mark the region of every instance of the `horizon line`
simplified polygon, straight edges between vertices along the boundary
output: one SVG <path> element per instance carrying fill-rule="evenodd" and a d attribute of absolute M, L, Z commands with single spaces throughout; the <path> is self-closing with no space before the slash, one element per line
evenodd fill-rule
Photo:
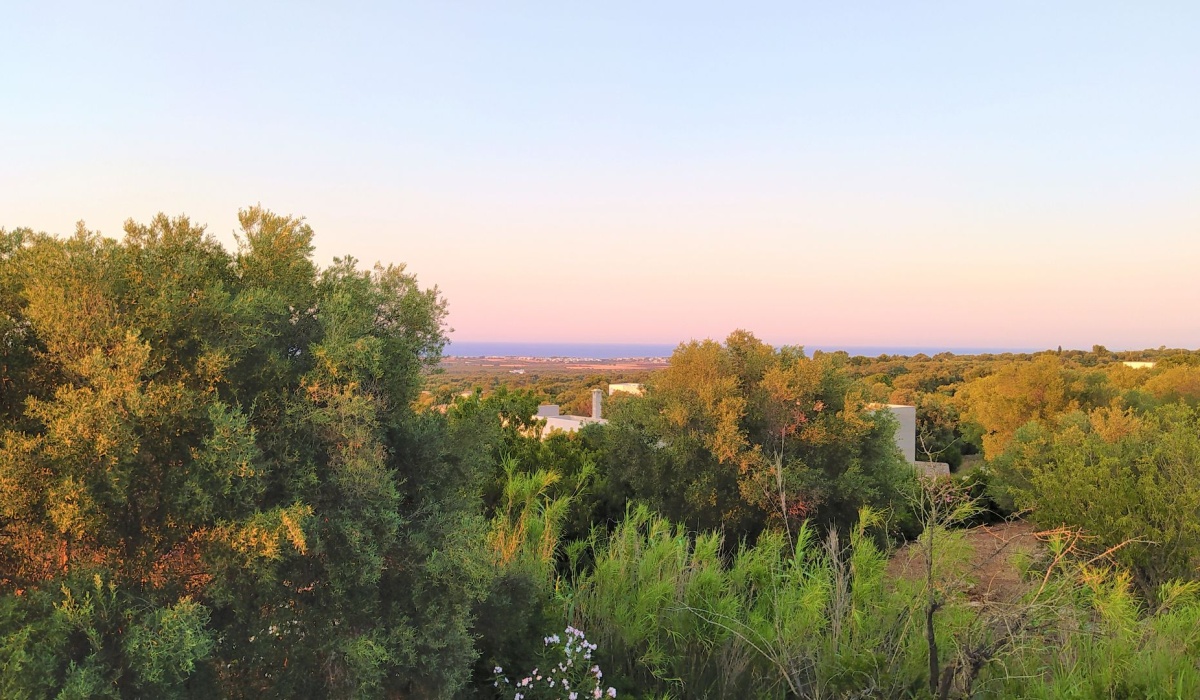
<path fill-rule="evenodd" d="M 787 346 L 826 352 L 845 351 L 869 356 L 903 354 L 915 355 L 919 354 L 932 355 L 947 352 L 954 354 L 1030 354 L 1044 352 L 1089 352 L 1094 348 L 1075 348 L 1057 345 L 1045 347 L 930 344 L 924 345 L 824 343 L 775 343 L 763 340 L 774 348 Z M 627 349 L 653 349 L 661 351 L 675 348 L 697 339 L 690 339 L 685 341 L 671 342 L 629 341 L 622 342 L 606 341 L 556 341 L 533 340 L 525 341 L 503 340 L 494 341 L 482 340 L 448 340 L 443 355 L 464 357 L 495 356 L 518 356 L 536 354 L 528 352 L 518 352 L 506 355 L 493 352 L 463 355 L 452 351 L 456 345 L 463 351 L 481 349 L 477 346 L 490 346 L 497 350 L 537 349 L 539 354 L 551 350 L 564 348 Z M 1155 347 L 1128 347 L 1112 348 L 1101 346 L 1110 352 L 1134 352 L 1156 350 L 1192 350 L 1188 348 L 1171 348 L 1162 345 Z M 627 356 L 667 356 L 663 355 L 632 355 Z M 569 354 L 554 356 L 579 356 Z"/>

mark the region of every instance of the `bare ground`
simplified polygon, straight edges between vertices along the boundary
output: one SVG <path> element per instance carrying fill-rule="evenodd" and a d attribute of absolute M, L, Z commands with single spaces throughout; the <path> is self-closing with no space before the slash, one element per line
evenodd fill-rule
<path fill-rule="evenodd" d="M 1022 580 L 1017 560 L 1021 557 L 1027 558 L 1038 554 L 1042 546 L 1036 537 L 1034 527 L 1026 522 L 1018 520 L 998 524 L 978 527 L 965 531 L 966 546 L 970 549 L 962 574 L 966 582 L 966 592 L 972 601 L 1010 603 L 1015 601 L 1030 588 L 1031 584 Z M 888 575 L 899 578 L 920 579 L 925 576 L 925 554 L 917 543 L 909 543 L 898 550 L 889 562 Z"/>

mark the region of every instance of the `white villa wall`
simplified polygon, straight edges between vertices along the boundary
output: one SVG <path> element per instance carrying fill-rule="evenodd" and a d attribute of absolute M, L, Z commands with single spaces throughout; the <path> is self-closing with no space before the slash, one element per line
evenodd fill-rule
<path fill-rule="evenodd" d="M 604 424 L 608 422 L 601 417 L 603 391 L 597 388 L 593 390 L 592 399 L 592 416 L 565 415 L 560 413 L 560 406 L 552 404 L 543 404 L 538 407 L 538 413 L 532 418 L 546 421 L 542 433 L 543 439 L 554 431 L 575 432 L 585 425 L 595 423 Z"/>
<path fill-rule="evenodd" d="M 901 452 L 909 463 L 916 462 L 916 421 L 915 406 L 907 405 L 896 405 L 890 404 L 886 406 L 896 418 L 899 424 L 895 434 L 895 441 Z"/>
<path fill-rule="evenodd" d="M 543 436 L 548 435 L 551 431 L 560 430 L 564 432 L 575 432 L 585 425 L 593 423 L 605 424 L 607 421 L 603 419 L 595 419 L 590 417 L 570 415 L 556 415 L 542 418 L 546 422 L 543 432 Z"/>

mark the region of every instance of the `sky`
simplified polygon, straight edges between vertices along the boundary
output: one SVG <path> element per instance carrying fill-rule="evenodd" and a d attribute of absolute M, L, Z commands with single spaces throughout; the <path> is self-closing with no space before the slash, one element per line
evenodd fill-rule
<path fill-rule="evenodd" d="M 189 215 L 232 250 L 238 209 L 254 204 L 303 217 L 314 227 L 318 263 L 348 254 L 364 262 L 401 263 L 448 299 L 452 340 L 671 343 L 747 329 L 774 344 L 1053 348 L 1200 347 L 1200 40 L 1200 2 L 1090 2 L 899 3 L 509 2 L 340 3 L 25 3 L 4 8 L 5 50 L 0 57 L 0 225 L 69 234 L 77 221 L 117 238 L 126 219 L 145 221 L 157 212 Z"/>

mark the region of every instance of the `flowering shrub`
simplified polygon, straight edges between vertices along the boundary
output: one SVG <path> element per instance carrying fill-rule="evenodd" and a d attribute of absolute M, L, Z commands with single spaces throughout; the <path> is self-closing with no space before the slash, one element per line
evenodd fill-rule
<path fill-rule="evenodd" d="M 495 679 L 494 684 L 502 696 L 506 697 L 511 690 L 513 700 L 561 699 L 566 700 L 599 700 L 617 697 L 616 688 L 603 686 L 603 673 L 598 664 L 593 661 L 593 654 L 597 648 L 596 644 L 589 642 L 581 630 L 567 626 L 562 637 L 556 633 L 544 638 L 544 647 L 539 665 L 529 673 L 511 681 L 500 666 L 494 668 Z"/>

